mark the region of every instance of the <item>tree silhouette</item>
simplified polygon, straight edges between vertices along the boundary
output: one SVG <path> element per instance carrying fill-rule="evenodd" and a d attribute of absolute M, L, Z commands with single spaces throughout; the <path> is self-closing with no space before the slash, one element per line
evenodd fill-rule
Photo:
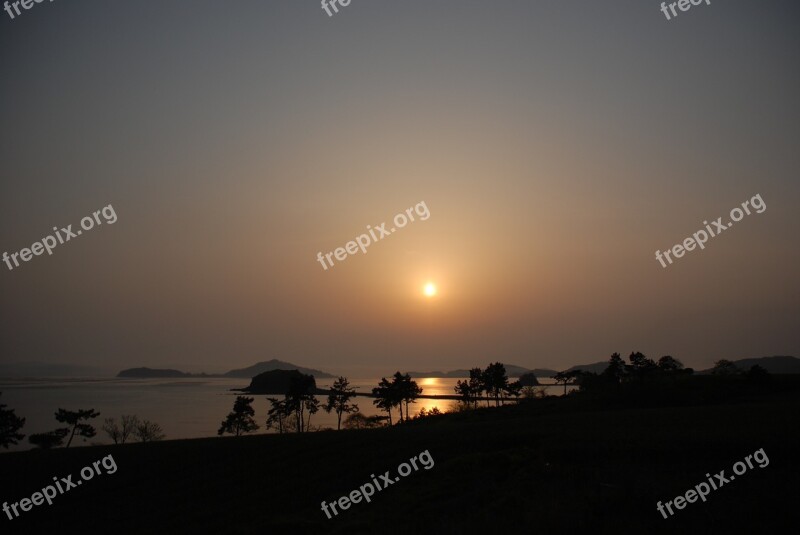
<path fill-rule="evenodd" d="M 350 404 L 349 402 L 355 395 L 355 390 L 349 386 L 349 381 L 344 377 L 339 377 L 333 384 L 332 388 L 328 397 L 328 401 L 324 408 L 329 413 L 333 410 L 337 416 L 337 430 L 341 429 L 342 414 L 348 414 L 359 410 L 357 404 Z"/>
<path fill-rule="evenodd" d="M 487 393 L 495 398 L 496 407 L 500 405 L 500 395 L 508 389 L 508 379 L 504 365 L 502 363 L 496 362 L 488 366 L 483 374 L 484 378 L 484 387 L 487 391 Z"/>
<path fill-rule="evenodd" d="M 403 401 L 406 405 L 405 420 L 410 419 L 409 414 L 409 403 L 415 403 L 417 398 L 423 391 L 416 382 L 412 380 L 409 374 L 401 375 L 399 371 L 395 373 L 392 384 L 393 389 L 400 408 L 401 416 L 401 421 L 403 421 L 402 407 Z"/>
<path fill-rule="evenodd" d="M 271 403 L 271 407 L 268 412 L 268 417 L 266 421 L 266 429 L 276 429 L 281 434 L 288 430 L 288 426 L 287 419 L 292 415 L 292 411 L 288 410 L 285 400 L 281 400 L 277 398 L 266 398 Z"/>
<path fill-rule="evenodd" d="M 356 412 L 348 415 L 345 419 L 343 425 L 345 429 L 364 429 L 380 427 L 384 425 L 384 421 L 388 418 L 383 416 L 374 416 L 366 417 L 360 412 Z"/>
<path fill-rule="evenodd" d="M 667 355 L 660 358 L 657 364 L 658 369 L 665 372 L 676 372 L 681 370 L 685 367 L 680 361 L 672 357 Z"/>
<path fill-rule="evenodd" d="M 319 407 L 319 402 L 314 395 L 316 387 L 315 379 L 312 375 L 302 374 L 299 376 L 293 376 L 290 380 L 290 384 L 285 397 L 286 411 L 295 415 L 297 433 L 299 433 L 310 430 L 304 417 L 308 410 L 310 422 L 310 416 L 318 411 Z"/>
<path fill-rule="evenodd" d="M 505 388 L 504 393 L 505 397 L 513 397 L 518 399 L 520 397 L 522 388 L 523 388 L 522 383 L 518 380 L 508 384 Z"/>
<path fill-rule="evenodd" d="M 18 417 L 13 409 L 6 409 L 6 404 L 0 404 L 0 446 L 8 449 L 9 445 L 16 445 L 19 441 L 23 439 L 25 435 L 19 433 L 25 424 L 25 418 Z"/>
<path fill-rule="evenodd" d="M 490 401 L 492 390 L 492 379 L 489 373 L 488 366 L 486 370 L 481 370 L 480 375 L 480 384 L 481 392 L 485 392 L 487 404 L 487 407 L 490 407 Z"/>
<path fill-rule="evenodd" d="M 419 413 L 412 418 L 415 419 L 421 419 L 435 416 L 439 416 L 445 414 L 437 408 L 439 407 L 434 407 L 428 411 L 424 407 L 420 409 Z"/>
<path fill-rule="evenodd" d="M 393 387 L 393 384 L 385 378 L 382 378 L 377 387 L 372 389 L 372 393 L 376 399 L 372 401 L 377 408 L 388 413 L 389 423 L 390 427 L 392 424 L 392 420 L 391 409 L 399 402 L 396 391 Z"/>
<path fill-rule="evenodd" d="M 653 360 L 648 358 L 640 352 L 634 352 L 629 355 L 630 364 L 627 368 L 632 376 L 636 377 L 637 379 L 642 380 L 647 376 L 650 375 L 657 370 L 657 365 Z"/>
<path fill-rule="evenodd" d="M 138 421 L 138 419 L 135 424 L 134 434 L 142 443 L 162 440 L 165 436 L 159 424 L 145 420 Z"/>
<path fill-rule="evenodd" d="M 463 382 L 459 380 L 454 388 L 456 394 L 460 396 L 460 400 L 465 404 L 469 406 L 473 406 L 476 403 L 473 391 L 468 381 L 463 381 Z"/>
<path fill-rule="evenodd" d="M 226 432 L 237 436 L 257 430 L 259 427 L 256 423 L 253 417 L 255 412 L 251 405 L 255 398 L 249 398 L 245 396 L 237 396 L 233 410 L 222 423 L 217 435 L 222 435 Z"/>
<path fill-rule="evenodd" d="M 28 439 L 31 444 L 45 450 L 48 450 L 62 445 L 65 437 L 70 432 L 70 428 L 60 428 L 53 431 L 37 434 L 30 435 Z"/>
<path fill-rule="evenodd" d="M 615 352 L 610 357 L 608 366 L 602 373 L 603 377 L 618 385 L 622 382 L 627 372 L 626 366 L 623 359 L 621 358 L 620 354 Z"/>
<path fill-rule="evenodd" d="M 566 397 L 567 391 L 567 386 L 575 379 L 579 376 L 580 372 L 577 370 L 570 370 L 568 371 L 562 371 L 557 373 L 553 378 L 557 384 L 562 383 L 564 387 L 564 394 Z"/>
<path fill-rule="evenodd" d="M 139 423 L 138 417 L 134 415 L 121 415 L 121 424 L 118 424 L 114 418 L 106 418 L 102 427 L 102 430 L 113 440 L 115 444 L 124 444 L 130 436 L 133 436 Z"/>
<path fill-rule="evenodd" d="M 308 417 L 306 421 L 306 426 L 305 431 L 309 432 L 311 427 L 310 426 L 311 416 L 319 411 L 320 407 L 320 402 L 315 396 L 311 395 L 304 401 L 305 409 L 308 413 Z"/>
<path fill-rule="evenodd" d="M 532 387 L 533 386 L 539 386 L 540 384 L 538 380 L 533 372 L 528 372 L 523 374 L 519 378 L 519 382 L 523 387 L 528 386 Z"/>
<path fill-rule="evenodd" d="M 95 428 L 89 424 L 85 423 L 79 423 L 83 420 L 93 419 L 101 414 L 93 409 L 73 411 L 69 411 L 59 408 L 55 415 L 57 422 L 65 423 L 72 426 L 70 436 L 66 446 L 68 448 L 76 434 L 84 439 L 93 437 L 97 434 Z"/>

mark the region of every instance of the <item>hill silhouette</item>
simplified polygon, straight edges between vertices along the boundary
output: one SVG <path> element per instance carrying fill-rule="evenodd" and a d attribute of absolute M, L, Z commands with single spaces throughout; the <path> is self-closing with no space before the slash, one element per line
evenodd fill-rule
<path fill-rule="evenodd" d="M 223 374 L 194 374 L 172 369 L 153 369 L 144 367 L 125 369 L 118 373 L 116 377 L 125 378 L 192 378 L 196 377 L 213 378 L 245 378 L 250 379 L 266 371 L 279 370 L 296 370 L 301 373 L 324 379 L 336 377 L 325 372 L 296 365 L 288 362 L 273 359 L 271 360 L 257 363 L 249 367 L 231 370 Z"/>
<path fill-rule="evenodd" d="M 241 391 L 253 394 L 260 394 L 283 395 L 288 392 L 293 379 L 300 379 L 305 375 L 311 374 L 304 374 L 295 369 L 291 370 L 271 370 L 260 374 L 252 378 L 249 386 Z M 328 393 L 328 391 L 316 388 L 315 380 L 310 393 L 317 395 L 323 395 Z"/>
<path fill-rule="evenodd" d="M 235 369 L 228 372 L 223 375 L 224 377 L 253 378 L 264 372 L 275 370 L 296 370 L 304 374 L 311 375 L 318 379 L 321 378 L 334 378 L 335 376 L 319 370 L 307 368 L 275 359 L 261 362 L 246 368 Z"/>
<path fill-rule="evenodd" d="M 732 361 L 734 365 L 742 371 L 746 371 L 755 365 L 759 365 L 768 372 L 774 374 L 800 374 L 800 359 L 792 356 L 771 356 L 767 357 L 749 358 Z M 711 368 L 699 372 L 697 373 L 704 374 L 711 373 Z"/>

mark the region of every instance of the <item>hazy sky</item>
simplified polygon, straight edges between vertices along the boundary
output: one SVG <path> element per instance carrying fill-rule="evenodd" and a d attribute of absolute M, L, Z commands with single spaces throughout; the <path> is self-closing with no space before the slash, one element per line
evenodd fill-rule
<path fill-rule="evenodd" d="M 669 353 L 693 367 L 707 367 L 716 359 L 785 354 L 800 356 L 800 214 L 800 149 L 800 4 L 793 0 L 713 0 L 667 21 L 654 0 L 435 0 L 356 0 L 329 18 L 316 0 L 168 1 L 74 0 L 38 3 L 13 21 L 0 11 L 0 252 L 13 253 L 111 203 L 119 217 L 10 271 L 0 263 L 0 362 L 46 361 L 111 367 L 169 366 L 191 371 L 221 371 L 272 358 L 352 374 L 468 367 L 494 361 L 559 369 L 637 350 L 655 358 Z M 431 214 L 326 271 L 316 261 L 317 252 L 327 253 L 422 200 Z M 758 193 L 767 205 L 664 270 L 654 257 Z M 420 291 L 427 280 L 438 285 L 438 296 L 427 300 Z"/>

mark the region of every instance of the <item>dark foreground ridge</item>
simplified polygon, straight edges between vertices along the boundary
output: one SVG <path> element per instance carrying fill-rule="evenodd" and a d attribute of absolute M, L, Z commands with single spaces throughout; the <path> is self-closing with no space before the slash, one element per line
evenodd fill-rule
<path fill-rule="evenodd" d="M 204 533 L 235 534 L 292 533 L 402 534 L 523 533 L 783 533 L 798 523 L 797 488 L 800 399 L 797 377 L 785 376 L 760 393 L 746 393 L 707 404 L 695 398 L 679 406 L 652 406 L 653 398 L 605 400 L 578 396 L 534 400 L 516 405 L 432 417 L 382 429 L 204 439 L 0 454 L 3 501 L 29 497 L 57 477 L 63 477 L 110 453 L 120 469 L 111 477 L 103 477 L 59 497 L 51 506 L 37 508 L 8 522 L 13 533 L 48 533 L 63 530 L 65 519 L 85 516 L 98 526 L 113 526 L 113 533 Z M 706 503 L 696 503 L 665 520 L 656 509 L 656 502 L 672 499 L 712 473 L 716 473 L 761 447 L 769 455 L 770 465 L 750 472 L 712 494 Z M 362 503 L 329 520 L 320 509 L 321 502 L 333 500 L 427 449 L 437 465 L 379 493 L 370 503 Z M 699 383 L 727 381 L 715 377 Z"/>

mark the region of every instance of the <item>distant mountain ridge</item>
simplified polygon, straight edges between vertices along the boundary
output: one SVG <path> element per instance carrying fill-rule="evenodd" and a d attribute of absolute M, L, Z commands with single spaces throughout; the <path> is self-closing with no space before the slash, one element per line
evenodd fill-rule
<path fill-rule="evenodd" d="M 269 361 L 260 362 L 249 367 L 231 370 L 223 374 L 193 374 L 171 369 L 154 369 L 143 367 L 126 369 L 119 372 L 116 377 L 123 378 L 179 378 L 184 377 L 189 378 L 194 377 L 217 378 L 245 378 L 250 379 L 264 372 L 276 370 L 296 370 L 304 374 L 311 375 L 318 379 L 334 378 L 335 376 L 322 371 L 303 367 L 287 362 L 273 359 Z"/>
<path fill-rule="evenodd" d="M 792 356 L 772 356 L 768 357 L 748 358 L 731 361 L 734 365 L 742 371 L 748 371 L 753 365 L 759 365 L 771 374 L 800 374 L 800 359 Z M 703 374 L 712 373 L 710 368 L 696 373 Z"/>
<path fill-rule="evenodd" d="M 608 366 L 608 361 L 601 361 L 593 363 L 582 365 L 576 365 L 569 368 L 565 371 L 581 371 L 591 373 L 602 373 Z"/>

